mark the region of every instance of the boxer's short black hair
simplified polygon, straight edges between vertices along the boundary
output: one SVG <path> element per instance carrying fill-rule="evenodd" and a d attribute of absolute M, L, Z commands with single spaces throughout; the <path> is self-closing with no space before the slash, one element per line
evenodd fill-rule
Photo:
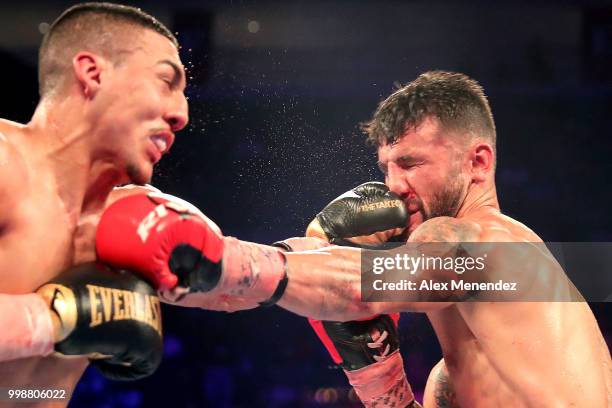
<path fill-rule="evenodd" d="M 369 143 L 380 146 L 394 143 L 399 140 L 406 131 L 417 127 L 427 118 L 434 117 L 438 119 L 444 128 L 464 132 L 469 132 L 476 136 L 486 138 L 494 147 L 496 140 L 496 132 L 494 120 L 487 98 L 481 85 L 476 81 L 461 73 L 441 71 L 430 71 L 422 74 L 413 81 L 395 92 L 379 104 L 378 108 L 369 122 L 362 124 L 362 129 L 366 135 Z"/>
<path fill-rule="evenodd" d="M 52 90 L 59 84 L 71 62 L 72 57 L 80 50 L 86 50 L 99 53 L 109 58 L 114 62 L 118 55 L 135 36 L 128 33 L 130 28 L 143 28 L 152 30 L 167 38 L 178 48 L 178 42 L 174 35 L 157 19 L 138 8 L 118 4 L 102 2 L 90 2 L 75 5 L 64 11 L 50 26 L 43 39 L 39 52 L 39 92 L 42 97 Z"/>

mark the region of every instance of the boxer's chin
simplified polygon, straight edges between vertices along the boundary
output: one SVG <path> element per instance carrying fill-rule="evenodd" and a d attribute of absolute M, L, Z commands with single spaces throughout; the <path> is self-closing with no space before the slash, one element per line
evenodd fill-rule
<path fill-rule="evenodd" d="M 131 184 L 143 185 L 150 183 L 152 175 L 152 169 L 144 169 L 134 164 L 128 164 L 126 168 L 126 172 Z"/>

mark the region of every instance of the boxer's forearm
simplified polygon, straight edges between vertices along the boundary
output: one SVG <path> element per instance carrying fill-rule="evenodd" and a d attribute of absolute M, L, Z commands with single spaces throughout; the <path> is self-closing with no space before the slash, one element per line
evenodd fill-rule
<path fill-rule="evenodd" d="M 361 302 L 360 295 L 360 251 L 354 248 L 330 247 L 315 251 L 286 253 L 287 265 L 287 272 L 289 280 L 286 290 L 278 305 L 297 314 L 315 319 L 340 321 L 353 320 L 370 316 L 374 314 L 371 310 L 372 304 Z"/>
<path fill-rule="evenodd" d="M 414 282 L 431 282 L 439 285 L 440 291 L 430 286 L 422 288 L 420 284 L 412 290 L 402 292 L 402 302 L 373 302 L 367 303 L 361 301 L 361 266 L 362 256 L 359 249 L 344 247 L 330 247 L 303 253 L 287 253 L 287 262 L 289 281 L 286 291 L 279 303 L 280 306 L 298 314 L 322 320 L 342 321 L 359 319 L 377 314 L 401 311 L 418 311 L 425 312 L 445 307 L 450 304 L 441 300 L 460 300 L 466 294 L 457 290 L 446 290 L 449 281 L 457 278 L 457 274 L 451 270 L 430 269 L 419 267 L 411 272 L 410 276 Z M 431 220 L 421 226 L 418 233 L 413 233 L 410 241 L 414 244 L 401 249 L 403 255 L 415 250 L 414 258 L 422 257 L 424 252 L 431 256 L 454 256 L 455 242 L 475 241 L 476 232 L 470 230 L 471 226 L 457 225 L 457 220 L 445 217 L 439 219 Z M 417 253 L 415 244 L 421 242 L 450 243 L 448 244 L 435 244 L 427 248 L 421 247 Z M 381 251 L 381 256 L 394 257 L 396 253 Z M 398 279 L 406 277 L 403 271 L 398 270 Z M 394 275 L 390 272 L 384 276 L 389 277 Z"/>
<path fill-rule="evenodd" d="M 361 256 L 360 249 L 334 246 L 314 251 L 287 253 L 287 272 L 289 280 L 285 293 L 279 301 L 277 305 L 300 315 L 322 320 L 344 321 L 365 318 L 377 314 L 404 311 L 424 311 L 443 306 L 443 304 L 419 302 L 419 292 L 411 295 L 414 299 L 409 299 L 405 302 L 361 302 Z"/>
<path fill-rule="evenodd" d="M 275 247 L 247 242 L 225 236 L 222 273 L 217 284 L 212 290 L 199 293 L 179 288 L 161 296 L 165 301 L 180 305 L 215 310 L 233 311 L 253 308 L 261 305 L 274 303 L 296 314 L 321 320 L 346 321 L 370 317 L 377 314 L 405 311 L 423 311 L 443 307 L 443 304 L 423 302 L 425 293 L 418 291 L 408 293 L 404 302 L 361 302 L 361 250 L 356 248 L 332 246 L 314 238 L 300 238 L 299 246 L 292 240 L 287 242 L 292 250 L 299 248 L 299 252 L 287 252 Z"/>

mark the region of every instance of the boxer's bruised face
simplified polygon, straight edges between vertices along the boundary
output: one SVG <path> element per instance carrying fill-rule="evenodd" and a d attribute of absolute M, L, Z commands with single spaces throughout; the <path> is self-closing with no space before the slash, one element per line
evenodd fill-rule
<path fill-rule="evenodd" d="M 465 153 L 462 143 L 456 135 L 450 135 L 442 127 L 437 119 L 428 118 L 418 127 L 409 130 L 394 144 L 380 146 L 378 150 L 379 167 L 385 175 L 385 184 L 404 201 L 410 214 L 408 233 L 412 233 L 422 222 L 434 217 L 456 215 L 467 193 L 469 179 L 463 170 Z"/>
<path fill-rule="evenodd" d="M 185 73 L 176 48 L 167 38 L 151 30 L 143 29 L 137 31 L 139 38 L 135 45 L 117 62 L 101 73 L 100 88 L 94 99 L 97 103 L 95 116 L 97 128 L 101 130 L 100 140 L 101 146 L 101 154 L 105 155 L 119 167 L 126 181 L 138 184 L 146 183 L 151 179 L 153 167 L 170 148 L 175 138 L 175 133 L 186 126 L 188 119 L 188 105 L 184 94 L 185 82 Z"/>

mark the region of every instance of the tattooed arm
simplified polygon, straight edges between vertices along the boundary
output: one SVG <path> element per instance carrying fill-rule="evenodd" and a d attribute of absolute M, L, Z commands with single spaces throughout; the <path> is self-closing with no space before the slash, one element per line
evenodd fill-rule
<path fill-rule="evenodd" d="M 430 374 L 425 388 L 423 404 L 425 408 L 460 408 L 450 379 L 443 358 L 432 370 Z"/>
<path fill-rule="evenodd" d="M 445 299 L 454 300 L 466 294 L 454 294 L 446 290 L 422 290 L 406 291 L 406 302 L 361 302 L 361 253 L 359 249 L 343 247 L 329 247 L 315 251 L 287 253 L 287 261 L 289 282 L 285 293 L 278 304 L 282 307 L 298 314 L 322 320 L 331 320 L 342 321 L 359 319 L 376 314 L 400 311 L 419 311 L 423 312 L 448 306 L 450 302 L 429 302 L 427 301 Z M 439 217 L 427 221 L 417 228 L 411 236 L 409 242 L 418 243 L 449 243 L 443 256 L 450 256 L 454 254 L 456 242 L 478 241 L 480 234 L 480 228 L 477 224 L 448 217 Z M 418 281 L 429 280 L 436 282 L 446 282 L 456 277 L 455 271 L 418 270 L 415 275 Z M 432 250 L 439 250 L 442 245 L 438 245 Z"/>

